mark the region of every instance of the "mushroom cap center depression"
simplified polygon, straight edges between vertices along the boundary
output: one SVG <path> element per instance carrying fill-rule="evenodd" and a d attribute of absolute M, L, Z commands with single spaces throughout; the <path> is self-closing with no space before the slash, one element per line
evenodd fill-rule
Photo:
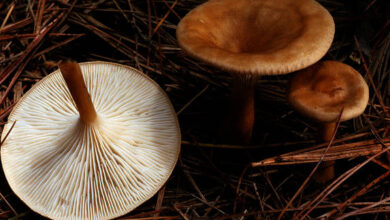
<path fill-rule="evenodd" d="M 226 7 L 216 11 L 214 7 L 205 8 L 211 11 L 202 13 L 205 16 L 200 16 L 199 21 L 190 29 L 197 29 L 203 42 L 210 47 L 214 47 L 234 53 L 266 53 L 270 51 L 274 51 L 286 47 L 292 41 L 300 36 L 304 26 L 303 18 L 298 11 L 295 13 L 285 13 L 287 5 L 278 5 L 270 4 L 266 1 L 255 2 L 249 1 L 249 5 L 245 5 L 244 1 L 236 7 Z M 289 10 L 298 10 L 291 7 Z"/>
<path fill-rule="evenodd" d="M 330 97 L 331 98 L 336 99 L 340 98 L 341 100 L 346 94 L 346 85 L 345 81 L 340 78 L 340 77 L 323 74 L 324 75 L 320 75 L 313 77 L 313 84 L 311 88 L 314 91 Z"/>

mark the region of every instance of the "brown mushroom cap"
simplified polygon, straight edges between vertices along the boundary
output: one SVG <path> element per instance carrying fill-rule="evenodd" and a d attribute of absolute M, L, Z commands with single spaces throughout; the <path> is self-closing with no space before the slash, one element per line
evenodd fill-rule
<path fill-rule="evenodd" d="M 341 117 L 341 121 L 348 120 L 362 114 L 367 105 L 369 96 L 369 91 L 368 86 L 362 76 L 353 68 L 348 65 L 335 61 L 323 61 L 298 72 L 291 80 L 290 85 L 290 90 L 288 95 L 288 99 L 291 105 L 300 113 L 321 122 L 334 122 L 344 107 L 343 113 Z"/>
<path fill-rule="evenodd" d="M 182 49 L 192 56 L 212 65 L 232 72 L 258 74 L 263 75 L 268 74 L 272 75 L 289 73 L 306 67 L 316 62 L 326 53 L 330 46 L 334 35 L 334 22 L 329 12 L 314 0 L 212 0 L 199 6 L 187 14 L 180 22 L 177 28 L 177 40 Z"/>

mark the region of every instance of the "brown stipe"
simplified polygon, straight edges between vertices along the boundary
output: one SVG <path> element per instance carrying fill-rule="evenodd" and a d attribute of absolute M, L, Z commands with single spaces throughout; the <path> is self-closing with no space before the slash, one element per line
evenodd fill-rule
<path fill-rule="evenodd" d="M 334 131 L 336 127 L 336 122 L 332 122 L 326 123 L 326 122 L 324 123 L 320 123 L 318 127 L 319 131 L 319 135 L 318 139 L 325 142 L 329 142 L 331 139 L 333 135 Z"/>
<path fill-rule="evenodd" d="M 319 183 L 323 184 L 329 181 L 334 178 L 335 174 L 335 166 L 334 168 L 335 161 L 325 161 L 320 164 L 319 168 L 315 174 L 313 176 L 314 180 Z M 321 142 L 328 142 L 332 139 L 334 131 L 335 131 L 336 127 L 336 122 L 331 122 L 325 123 L 327 122 L 323 123 L 318 124 L 318 140 Z"/>
<path fill-rule="evenodd" d="M 75 62 L 65 62 L 59 64 L 60 70 L 75 103 L 80 115 L 80 119 L 86 124 L 91 124 L 95 122 L 97 118 L 97 114 L 96 112 L 85 84 L 79 64 Z"/>
<path fill-rule="evenodd" d="M 225 140 L 229 143 L 242 144 L 250 144 L 252 136 L 254 123 L 255 112 L 254 105 L 254 90 L 256 79 L 259 77 L 253 76 L 248 76 L 246 77 L 237 75 L 233 75 L 232 91 L 230 107 L 227 117 L 223 126 L 222 137 Z"/>

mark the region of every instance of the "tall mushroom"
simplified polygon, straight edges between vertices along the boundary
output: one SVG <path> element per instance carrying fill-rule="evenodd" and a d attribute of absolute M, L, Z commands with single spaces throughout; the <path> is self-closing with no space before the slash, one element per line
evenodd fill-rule
<path fill-rule="evenodd" d="M 316 62 L 326 53 L 330 46 L 334 35 L 334 22 L 329 12 L 314 0 L 275 0 L 271 1 L 261 0 L 210 0 L 189 12 L 179 23 L 177 29 L 177 37 L 178 43 L 183 50 L 191 56 L 212 65 L 227 71 L 233 75 L 232 102 L 229 125 L 232 129 L 233 142 L 241 142 L 248 143 L 251 138 L 254 119 L 254 85 L 258 76 L 263 75 L 273 75 L 286 74 L 306 67 Z"/>
<path fill-rule="evenodd" d="M 341 121 L 349 120 L 358 116 L 363 113 L 367 105 L 369 96 L 369 91 L 368 86 L 360 73 L 348 65 L 335 61 L 324 61 L 318 63 L 298 72 L 291 80 L 288 95 L 288 102 L 299 112 L 305 116 L 315 120 L 319 123 L 319 140 L 328 142 L 331 140 L 336 124 L 336 120 L 342 110 Z M 334 170 L 333 161 L 324 162 L 320 168 L 319 172 L 315 177 L 317 182 L 324 183 L 328 181 L 334 177 Z"/>
<path fill-rule="evenodd" d="M 61 71 L 55 71 L 36 84 L 15 106 L 3 131 L 3 139 L 10 129 L 11 124 L 16 123 L 1 149 L 2 166 L 7 180 L 13 191 L 32 209 L 42 215 L 54 219 L 105 219 L 118 217 L 132 210 L 153 196 L 166 181 L 174 169 L 180 150 L 180 131 L 175 111 L 164 91 L 152 80 L 140 72 L 128 66 L 104 62 L 90 62 L 81 64 L 73 63 L 66 63 L 60 66 Z"/>

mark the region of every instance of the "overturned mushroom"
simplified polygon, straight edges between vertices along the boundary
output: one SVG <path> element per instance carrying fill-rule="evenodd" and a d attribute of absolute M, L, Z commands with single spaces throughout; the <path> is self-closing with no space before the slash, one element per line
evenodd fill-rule
<path fill-rule="evenodd" d="M 347 65 L 336 61 L 323 61 L 298 72 L 291 80 L 288 96 L 288 100 L 295 109 L 303 115 L 313 119 L 319 123 L 319 132 L 320 140 L 330 142 L 336 126 L 336 120 L 342 110 L 341 121 L 349 120 L 358 116 L 363 113 L 368 103 L 369 91 L 368 86 L 359 72 Z M 323 162 L 321 169 L 315 177 L 317 182 L 323 183 L 328 181 L 334 177 L 334 170 L 333 161 Z"/>
<path fill-rule="evenodd" d="M 3 132 L 3 138 L 15 121 L 15 126 L 1 148 L 2 165 L 8 182 L 15 193 L 33 210 L 44 216 L 55 219 L 104 219 L 118 217 L 132 210 L 154 195 L 170 176 L 178 158 L 180 147 L 180 133 L 176 114 L 167 96 L 161 88 L 149 78 L 135 69 L 122 65 L 104 62 L 80 63 L 67 63 L 60 66 L 62 72 L 56 71 L 46 77 L 33 87 L 17 104 L 9 117 L 9 121 Z"/>
<path fill-rule="evenodd" d="M 230 122 L 224 127 L 231 128 L 231 141 L 248 143 L 251 138 L 254 120 L 254 85 L 259 75 L 273 75 L 286 74 L 306 67 L 316 62 L 326 53 L 330 46 L 334 35 L 334 22 L 329 12 L 314 0 L 276 0 L 272 1 L 256 0 L 211 0 L 190 11 L 180 22 L 177 28 L 177 37 L 178 43 L 183 50 L 191 56 L 227 71 L 233 74 L 232 106 L 229 118 Z"/>

